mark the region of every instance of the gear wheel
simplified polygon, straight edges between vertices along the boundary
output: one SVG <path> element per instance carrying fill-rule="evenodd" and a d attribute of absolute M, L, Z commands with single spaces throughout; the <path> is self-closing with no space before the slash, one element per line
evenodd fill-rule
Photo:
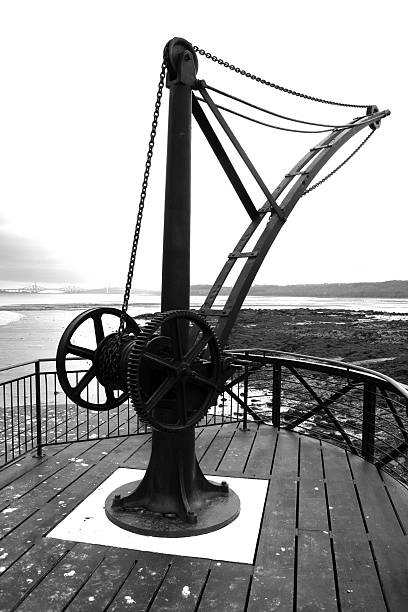
<path fill-rule="evenodd" d="M 127 361 L 127 388 L 134 407 L 141 419 L 160 431 L 179 431 L 195 425 L 206 413 L 210 405 L 214 404 L 218 395 L 221 378 L 221 361 L 219 344 L 214 332 L 208 323 L 199 315 L 190 311 L 176 311 L 156 314 L 132 344 Z"/>

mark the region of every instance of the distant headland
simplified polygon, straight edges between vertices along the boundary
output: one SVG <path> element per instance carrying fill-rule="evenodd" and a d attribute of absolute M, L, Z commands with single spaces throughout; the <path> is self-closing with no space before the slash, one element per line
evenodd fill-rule
<path fill-rule="evenodd" d="M 311 284 L 281 285 L 254 285 L 249 291 L 248 295 L 259 296 L 305 297 L 328 298 L 408 298 L 408 281 L 394 280 L 389 281 L 377 282 L 339 283 Z M 206 295 L 210 289 L 210 285 L 193 285 L 190 292 L 194 295 Z M 225 287 L 220 293 L 225 295 L 229 293 L 230 288 Z"/>
<path fill-rule="evenodd" d="M 254 285 L 249 291 L 249 295 L 256 296 L 307 297 L 324 298 L 381 298 L 408 299 L 408 280 L 389 280 L 391 281 L 373 282 L 339 283 L 307 284 L 279 285 Z M 123 294 L 123 288 L 117 287 L 80 288 L 73 286 L 67 286 L 51 289 L 35 284 L 16 289 L 0 288 L 0 293 L 46 293 L 105 294 Z M 196 284 L 191 286 L 191 294 L 196 296 L 207 295 L 212 285 L 208 284 Z M 135 288 L 131 293 L 140 294 L 159 295 L 161 291 L 157 290 Z M 219 295 L 228 295 L 232 287 L 223 287 Z"/>

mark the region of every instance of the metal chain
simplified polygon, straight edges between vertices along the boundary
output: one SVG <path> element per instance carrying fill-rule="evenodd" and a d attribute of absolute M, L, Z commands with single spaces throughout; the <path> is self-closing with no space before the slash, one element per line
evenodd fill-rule
<path fill-rule="evenodd" d="M 145 201 L 147 190 L 155 140 L 158 122 L 167 64 L 167 59 L 165 56 L 162 63 L 154 110 L 147 155 L 140 197 L 135 229 L 130 258 L 129 265 L 122 306 L 118 334 L 121 339 L 125 328 L 125 316 L 127 312 L 131 289 L 137 250 L 142 220 Z"/>
<path fill-rule="evenodd" d="M 356 148 L 347 158 L 329 173 L 319 181 L 313 185 L 309 188 L 305 190 L 301 197 L 309 193 L 318 187 L 330 178 L 339 170 L 358 152 L 374 133 L 373 129 L 368 135 Z"/>
<path fill-rule="evenodd" d="M 366 108 L 370 105 L 348 104 L 324 99 L 301 93 L 273 83 L 246 71 L 220 58 L 196 46 L 193 46 L 194 51 L 203 56 L 233 71 L 262 84 L 286 93 L 306 99 L 316 102 L 337 106 L 352 108 Z"/>

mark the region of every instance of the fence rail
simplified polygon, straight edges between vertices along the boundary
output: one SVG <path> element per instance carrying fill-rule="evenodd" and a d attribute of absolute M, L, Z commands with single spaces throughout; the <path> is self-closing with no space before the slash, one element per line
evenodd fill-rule
<path fill-rule="evenodd" d="M 150 431 L 150 427 L 141 421 L 128 400 L 116 408 L 102 412 L 92 411 L 79 406 L 68 398 L 60 386 L 56 372 L 54 359 L 42 359 L 31 362 L 27 362 L 6 368 L 0 369 L 0 468 L 16 460 L 29 451 L 34 452 L 38 458 L 42 456 L 44 447 L 56 444 L 65 444 L 73 442 L 134 435 Z M 216 406 L 212 407 L 199 425 L 237 420 L 243 414 L 234 414 L 235 404 L 221 396 Z M 81 368 L 81 359 L 72 358 L 72 374 L 79 378 L 86 370 Z M 87 398 L 93 401 L 99 397 L 101 386 L 96 382 L 90 392 L 93 396 Z"/>
<path fill-rule="evenodd" d="M 260 349 L 246 349 L 239 351 L 228 351 L 234 360 L 243 370 L 242 381 L 247 397 L 244 401 L 237 397 L 232 387 L 226 386 L 226 392 L 242 403 L 242 407 L 248 412 L 248 418 L 323 439 L 339 445 L 373 463 L 379 468 L 386 470 L 399 480 L 408 485 L 408 388 L 386 375 L 357 365 L 314 357 Z"/>
<path fill-rule="evenodd" d="M 225 422 L 242 421 L 245 429 L 249 419 L 320 438 L 341 446 L 384 469 L 408 486 L 408 389 L 388 376 L 356 365 L 307 356 L 260 349 L 228 350 L 236 367 L 236 373 L 225 385 L 223 393 L 199 425 L 203 425 Z M 135 435 L 148 432 L 150 428 L 141 421 L 128 400 L 117 408 L 102 412 L 89 411 L 72 402 L 60 388 L 53 359 L 43 359 L 0 370 L 0 467 L 8 464 L 30 451 L 41 457 L 45 446 L 88 440 Z M 79 377 L 83 371 L 78 360 L 72 359 L 73 374 Z M 96 398 L 101 390 L 96 382 L 92 392 Z"/>

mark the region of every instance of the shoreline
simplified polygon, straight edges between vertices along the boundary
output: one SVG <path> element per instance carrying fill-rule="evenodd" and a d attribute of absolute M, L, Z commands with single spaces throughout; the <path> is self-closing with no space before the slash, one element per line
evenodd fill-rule
<path fill-rule="evenodd" d="M 263 310 L 242 310 L 232 331 L 227 348 L 241 348 L 247 346 L 258 346 L 263 348 L 322 357 L 365 365 L 390 376 L 403 384 L 408 384 L 408 313 L 393 315 L 370 311 L 320 310 L 304 309 L 271 311 Z"/>
<path fill-rule="evenodd" d="M 227 348 L 259 347 L 359 363 L 384 373 L 404 384 L 408 384 L 408 313 L 397 313 L 386 311 L 313 308 L 304 307 L 285 309 L 246 308 L 242 309 L 230 336 Z M 28 304 L 21 307 L 0 307 L 0 314 L 5 311 L 21 313 L 21 317 L 0 326 L 0 368 L 38 359 L 54 357 L 62 333 L 75 316 L 73 311 L 91 309 L 93 304 L 69 304 L 67 308 L 62 305 L 46 305 Z M 137 320 L 147 318 L 153 314 L 149 309 L 150 304 L 130 304 L 129 311 Z M 152 305 L 156 311 L 157 304 Z"/>

